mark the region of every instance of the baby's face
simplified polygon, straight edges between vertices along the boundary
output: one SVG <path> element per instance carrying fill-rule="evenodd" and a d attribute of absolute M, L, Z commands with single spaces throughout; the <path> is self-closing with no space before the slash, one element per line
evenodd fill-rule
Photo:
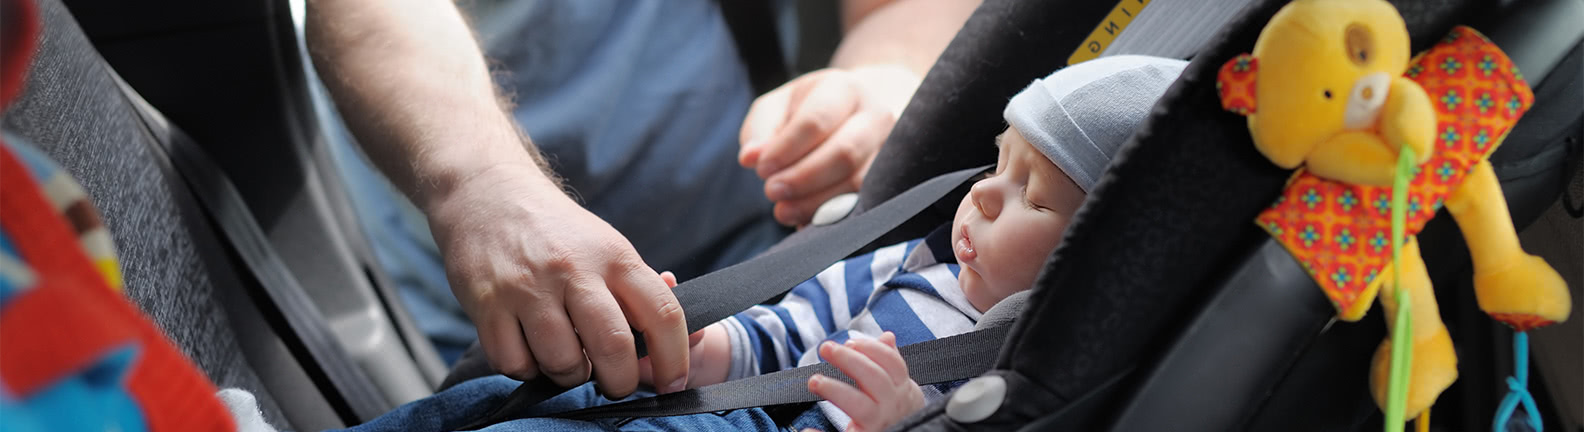
<path fill-rule="evenodd" d="M 996 172 L 990 177 L 975 183 L 960 205 L 953 222 L 952 238 L 954 253 L 961 266 L 959 280 L 965 295 L 978 310 L 984 311 L 1011 294 L 1029 289 L 1048 255 L 1058 244 L 1071 217 L 1086 196 L 1071 179 L 1029 143 L 1012 127 L 998 139 L 999 157 Z"/>

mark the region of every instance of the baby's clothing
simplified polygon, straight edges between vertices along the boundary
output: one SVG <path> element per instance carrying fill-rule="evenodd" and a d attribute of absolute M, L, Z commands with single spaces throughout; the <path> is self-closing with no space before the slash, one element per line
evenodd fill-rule
<path fill-rule="evenodd" d="M 841 261 L 794 288 L 784 299 L 773 305 L 760 305 L 722 321 L 730 338 L 732 359 L 728 381 L 819 363 L 817 346 L 826 339 L 841 344 L 849 339 L 874 339 L 886 331 L 894 332 L 899 347 L 971 331 L 982 313 L 975 309 L 960 289 L 957 277 L 959 270 L 950 242 L 950 226 L 945 224 L 923 238 L 881 248 L 871 253 Z M 819 407 L 833 423 L 845 429 L 849 421 L 846 415 L 829 402 L 820 402 Z M 958 382 L 923 387 L 926 401 L 933 401 L 954 388 Z"/>

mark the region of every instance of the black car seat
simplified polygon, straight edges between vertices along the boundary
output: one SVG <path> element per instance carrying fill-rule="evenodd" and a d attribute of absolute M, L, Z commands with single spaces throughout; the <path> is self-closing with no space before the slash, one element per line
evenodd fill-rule
<path fill-rule="evenodd" d="M 1287 429 L 1347 430 L 1378 425 L 1362 376 L 1382 326 L 1377 322 L 1331 325 L 1332 309 L 1294 262 L 1250 222 L 1288 178 L 1253 151 L 1243 120 L 1216 109 L 1213 70 L 1234 54 L 1248 51 L 1264 23 L 1285 1 L 1259 1 L 1249 7 L 1196 55 L 1193 63 L 1118 158 L 1050 261 L 1023 316 L 1004 346 L 995 373 L 1006 379 L 1013 398 L 989 419 L 970 424 L 952 422 L 939 406 L 907 426 L 931 430 L 1063 429 L 1170 430 Z M 1405 17 L 1417 52 L 1461 22 L 1476 25 L 1517 58 L 1541 99 L 1493 157 L 1516 223 L 1521 228 L 1556 201 L 1567 177 L 1576 175 L 1580 127 L 1578 26 L 1578 2 L 1393 2 Z M 1024 83 L 1046 70 L 1017 62 L 987 62 L 980 59 L 1031 57 L 1064 31 L 1042 25 L 1060 6 L 987 1 L 943 56 L 918 94 L 938 94 L 935 106 L 912 105 L 929 114 L 903 118 L 887 145 L 870 175 L 864 194 L 879 200 L 895 188 L 868 188 L 903 176 L 882 170 L 899 169 L 916 178 L 985 161 L 991 156 L 963 144 L 988 140 L 1002 125 L 989 108 L 1016 92 L 1015 84 L 978 78 L 989 75 Z M 1447 392 L 1444 425 L 1460 430 L 1486 427 L 1503 388 L 1494 385 L 1506 372 L 1488 361 L 1508 352 L 1489 322 L 1474 307 L 1468 284 L 1468 259 L 1455 228 L 1443 215 L 1421 234 L 1437 290 L 1445 300 L 1443 316 L 1460 316 L 1453 333 L 1459 344 L 1466 390 Z"/>

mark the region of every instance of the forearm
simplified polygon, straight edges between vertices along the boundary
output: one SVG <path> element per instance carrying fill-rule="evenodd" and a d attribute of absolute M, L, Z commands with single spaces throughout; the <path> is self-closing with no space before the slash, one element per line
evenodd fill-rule
<path fill-rule="evenodd" d="M 440 0 L 311 0 L 308 4 L 306 34 L 311 57 L 354 135 L 377 165 L 418 204 L 425 209 L 472 176 L 505 165 L 527 165 L 539 168 L 520 172 L 540 173 L 529 180 L 542 190 L 559 192 L 559 185 L 544 170 L 536 152 L 505 111 L 479 49 L 465 21 L 451 2 Z"/>
<path fill-rule="evenodd" d="M 843 6 L 843 20 L 846 33 L 831 60 L 830 66 L 857 72 L 870 84 L 865 89 L 893 104 L 898 112 L 912 95 L 926 73 L 980 2 L 976 0 L 847 0 Z"/>

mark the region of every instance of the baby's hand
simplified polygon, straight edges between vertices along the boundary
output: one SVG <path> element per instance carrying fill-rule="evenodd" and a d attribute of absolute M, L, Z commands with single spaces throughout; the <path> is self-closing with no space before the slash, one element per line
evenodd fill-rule
<path fill-rule="evenodd" d="M 895 344 L 895 335 L 887 331 L 877 340 L 850 340 L 844 345 L 827 342 L 820 344 L 820 356 L 858 383 L 858 388 L 836 379 L 816 374 L 810 378 L 808 385 L 811 392 L 833 403 L 853 420 L 848 431 L 881 431 L 922 407 L 924 403 L 921 389 L 910 377 L 905 364 Z"/>

